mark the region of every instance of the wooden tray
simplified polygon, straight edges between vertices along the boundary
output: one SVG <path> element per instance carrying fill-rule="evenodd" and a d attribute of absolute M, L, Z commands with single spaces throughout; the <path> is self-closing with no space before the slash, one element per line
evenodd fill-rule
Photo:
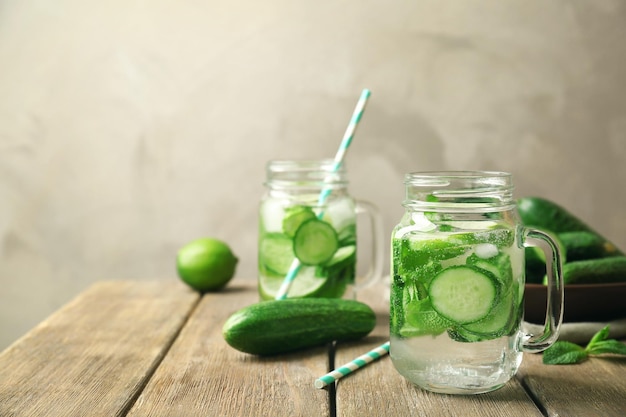
<path fill-rule="evenodd" d="M 565 285 L 564 291 L 565 297 L 564 322 L 607 321 L 626 317 L 626 282 L 624 283 L 588 284 Z M 545 319 L 547 288 L 540 284 L 525 284 L 525 320 L 534 323 L 543 323 Z"/>

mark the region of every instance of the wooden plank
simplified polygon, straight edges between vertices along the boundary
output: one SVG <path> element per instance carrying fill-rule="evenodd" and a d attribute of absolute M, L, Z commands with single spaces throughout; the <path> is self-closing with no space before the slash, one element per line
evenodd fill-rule
<path fill-rule="evenodd" d="M 610 356 L 599 358 L 592 358 L 582 363 L 574 365 L 543 365 L 541 355 L 526 355 L 518 377 L 527 388 L 545 408 L 546 415 L 551 416 L 622 417 L 626 415 L 626 357 Z"/>
<path fill-rule="evenodd" d="M 176 282 L 101 282 L 94 285 L 0 354 L 0 415 L 4 417 L 21 416 L 100 416 L 107 417 L 124 415 L 177 335 L 200 296 Z"/>
<path fill-rule="evenodd" d="M 233 281 L 225 291 L 204 296 L 194 314 L 130 412 L 130 417 L 151 416 L 181 416 L 321 416 L 330 415 L 327 391 L 315 389 L 313 384 L 316 377 L 328 370 L 328 349 L 323 347 L 292 354 L 262 358 L 238 352 L 226 344 L 222 336 L 222 327 L 228 316 L 240 308 L 258 301 L 255 281 Z"/>
<path fill-rule="evenodd" d="M 529 417 L 542 415 L 519 382 L 515 378 L 499 390 L 486 394 L 465 396 L 436 394 L 417 388 L 397 373 L 388 355 L 338 381 L 336 389 L 337 417 L 366 416 L 405 416 L 410 415 L 480 417 L 496 416 Z M 377 312 L 378 322 L 374 332 L 360 342 L 338 345 L 334 366 L 340 366 L 373 348 L 389 340 L 389 324 L 388 303 L 383 299 L 381 287 L 374 287 L 361 292 L 357 298 L 367 303 Z"/>

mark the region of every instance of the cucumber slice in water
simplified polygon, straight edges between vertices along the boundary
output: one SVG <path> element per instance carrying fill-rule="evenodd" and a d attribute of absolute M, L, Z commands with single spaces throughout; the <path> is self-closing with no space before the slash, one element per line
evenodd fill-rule
<path fill-rule="evenodd" d="M 302 223 L 296 232 L 293 241 L 293 249 L 296 256 L 303 265 L 318 265 L 327 263 L 332 259 L 339 246 L 337 234 L 333 227 L 327 222 L 315 218 L 306 221 Z"/>
<path fill-rule="evenodd" d="M 498 298 L 499 288 L 498 280 L 489 272 L 470 266 L 452 266 L 445 269 L 432 280 L 429 289 L 429 294 L 433 308 L 442 316 L 458 324 L 473 323 L 486 317 L 492 309 Z"/>
<path fill-rule="evenodd" d="M 328 277 L 324 276 L 317 276 L 315 267 L 301 267 L 296 278 L 293 282 L 287 294 L 287 298 L 322 297 L 326 297 L 326 289 L 328 286 Z M 272 277 L 261 275 L 259 282 L 259 287 L 261 298 L 265 300 L 274 299 L 280 288 L 284 280 L 284 276 Z"/>
<path fill-rule="evenodd" d="M 336 251 L 331 260 L 327 262 L 325 266 L 328 268 L 337 267 L 341 267 L 350 262 L 355 262 L 351 258 L 355 255 L 356 251 L 356 247 L 353 245 L 341 247 Z"/>
<path fill-rule="evenodd" d="M 260 244 L 260 263 L 268 270 L 280 276 L 285 276 L 289 270 L 292 263 L 295 257 L 293 250 L 293 244 L 291 239 L 282 234 L 274 233 L 270 233 L 263 237 Z"/>
<path fill-rule="evenodd" d="M 499 254 L 487 259 L 481 258 L 475 254 L 472 254 L 467 260 L 467 264 L 487 271 L 493 274 L 502 284 L 502 286 L 507 287 L 511 286 L 513 277 L 512 267 L 509 254 L 500 253 Z"/>
<path fill-rule="evenodd" d="M 509 332 L 509 325 L 514 317 L 514 313 L 517 309 L 514 303 L 513 291 L 509 291 L 507 295 L 501 298 L 499 302 L 497 302 L 488 316 L 476 322 L 464 325 L 463 328 L 473 333 L 490 339 L 501 336 Z"/>
<path fill-rule="evenodd" d="M 512 288 L 510 292 L 497 303 L 487 317 L 476 322 L 463 325 L 458 325 L 448 331 L 449 336 L 455 341 L 464 342 L 478 342 L 490 340 L 503 336 L 512 334 L 517 327 L 521 318 L 521 311 L 518 304 L 514 304 L 518 298 L 516 288 Z"/>
<path fill-rule="evenodd" d="M 338 231 L 338 237 L 341 246 L 356 245 L 356 224 L 349 224 Z"/>
<path fill-rule="evenodd" d="M 286 209 L 282 224 L 283 231 L 288 237 L 293 238 L 297 230 L 305 221 L 315 218 L 316 216 L 312 209 L 306 206 L 294 206 Z"/>

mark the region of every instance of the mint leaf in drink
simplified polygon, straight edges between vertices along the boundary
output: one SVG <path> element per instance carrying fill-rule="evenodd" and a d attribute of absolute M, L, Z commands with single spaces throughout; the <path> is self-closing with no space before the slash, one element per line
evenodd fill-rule
<path fill-rule="evenodd" d="M 543 358 L 543 363 L 556 365 L 563 364 L 573 364 L 581 362 L 589 357 L 604 354 L 609 354 L 626 355 L 626 344 L 614 339 L 607 339 L 609 334 L 609 326 L 607 325 L 595 334 L 585 348 L 570 342 L 564 341 L 557 341 L 549 348 L 544 351 Z"/>
<path fill-rule="evenodd" d="M 587 359 L 588 355 L 587 351 L 580 346 L 570 342 L 564 341 L 557 341 L 550 347 L 543 352 L 543 364 L 560 365 L 579 363 Z"/>

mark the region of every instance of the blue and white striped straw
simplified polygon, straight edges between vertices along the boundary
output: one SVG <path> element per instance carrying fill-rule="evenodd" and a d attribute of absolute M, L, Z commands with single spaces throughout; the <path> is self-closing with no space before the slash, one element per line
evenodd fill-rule
<path fill-rule="evenodd" d="M 338 150 L 335 156 L 333 166 L 331 170 L 333 173 L 338 171 L 342 164 L 346 153 L 353 139 L 355 132 L 364 112 L 366 105 L 371 93 L 368 89 L 364 89 L 361 94 L 349 123 L 343 137 Z M 331 188 L 327 187 L 321 192 L 318 204 L 323 205 L 331 192 Z"/>
<path fill-rule="evenodd" d="M 334 159 L 331 173 L 337 172 L 342 164 L 346 153 L 351 143 L 358 125 L 362 117 L 368 99 L 371 93 L 368 89 L 364 89 L 361 94 L 349 123 Z M 287 294 L 292 284 L 298 273 L 301 266 L 299 260 L 295 258 L 275 297 L 276 300 L 287 299 Z M 331 187 L 325 187 L 320 194 L 318 205 L 323 205 L 331 192 Z M 323 211 L 318 214 L 318 218 L 323 217 Z"/>
<path fill-rule="evenodd" d="M 314 386 L 320 389 L 357 370 L 358 369 L 363 367 L 369 363 L 389 353 L 389 341 L 380 346 L 362 355 L 348 363 L 315 380 Z"/>

